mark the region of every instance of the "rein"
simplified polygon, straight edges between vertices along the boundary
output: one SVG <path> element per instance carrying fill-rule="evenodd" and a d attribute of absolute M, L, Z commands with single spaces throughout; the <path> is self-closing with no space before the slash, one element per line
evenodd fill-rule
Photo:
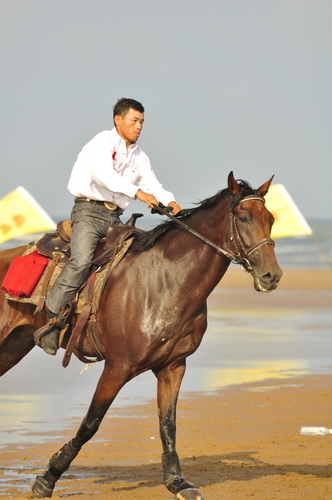
<path fill-rule="evenodd" d="M 246 257 L 242 257 L 241 253 L 236 243 L 236 239 L 241 240 L 235 221 L 233 211 L 230 209 L 230 236 L 229 238 L 234 250 L 234 254 L 225 250 L 212 242 L 180 220 L 162 205 L 153 205 L 155 210 L 164 215 L 165 215 L 188 232 L 192 234 L 208 245 L 219 253 L 227 257 L 232 263 L 242 265 L 247 272 L 251 272 L 253 270 L 248 257 L 257 249 L 266 244 L 274 245 L 274 241 L 269 238 L 265 238 L 260 241 L 245 251 L 241 242 L 241 248 Z M 258 200 L 266 203 L 263 197 L 253 195 L 249 195 L 240 200 L 237 204 L 250 200 Z"/>

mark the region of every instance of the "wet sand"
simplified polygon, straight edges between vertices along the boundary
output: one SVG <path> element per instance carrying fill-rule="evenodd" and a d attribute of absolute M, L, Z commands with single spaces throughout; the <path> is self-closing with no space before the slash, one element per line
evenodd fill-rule
<path fill-rule="evenodd" d="M 199 487 L 206 500 L 226 499 L 233 500 L 252 498 L 259 500 L 282 499 L 297 500 L 301 499 L 312 500 L 332 498 L 331 466 L 332 436 L 301 436 L 299 432 L 302 425 L 332 427 L 332 365 L 325 373 L 300 376 L 289 372 L 287 377 L 272 377 L 241 384 L 234 383 L 212 392 L 181 393 L 178 408 L 177 431 L 177 445 L 184 475 Z M 136 406 L 128 406 L 109 412 L 95 438 L 85 446 L 69 470 L 57 484 L 53 499 L 68 498 L 75 500 L 84 500 L 89 498 L 125 500 L 168 499 L 174 498 L 163 486 L 160 462 L 161 447 L 159 438 L 156 402 L 152 400 Z M 237 269 L 231 269 L 209 300 L 213 324 L 213 314 L 217 314 L 220 307 L 227 311 L 236 311 L 227 321 L 234 321 L 237 309 L 265 310 L 267 317 L 273 310 L 282 311 L 289 309 L 310 312 L 318 330 L 322 329 L 326 311 L 331 312 L 332 272 L 328 270 L 286 270 L 280 288 L 271 294 L 258 294 L 252 291 L 250 277 Z M 52 441 L 40 442 L 40 436 L 29 435 L 30 442 L 8 444 L 1 450 L 0 497 L 26 500 L 31 497 L 30 488 L 35 475 L 41 472 L 48 462 L 50 456 L 72 437 L 79 424 L 78 418 L 64 421 L 64 430 L 52 432 Z M 320 345 L 320 351 L 326 350 L 326 345 Z"/>

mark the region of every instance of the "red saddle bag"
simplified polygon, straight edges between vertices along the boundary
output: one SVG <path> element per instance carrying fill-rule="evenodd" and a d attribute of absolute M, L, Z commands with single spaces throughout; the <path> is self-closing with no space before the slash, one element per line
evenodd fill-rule
<path fill-rule="evenodd" d="M 11 296 L 20 297 L 24 296 L 29 297 L 32 295 L 50 259 L 41 255 L 36 250 L 29 255 L 14 257 L 7 272 L 1 287 L 3 289 Z"/>

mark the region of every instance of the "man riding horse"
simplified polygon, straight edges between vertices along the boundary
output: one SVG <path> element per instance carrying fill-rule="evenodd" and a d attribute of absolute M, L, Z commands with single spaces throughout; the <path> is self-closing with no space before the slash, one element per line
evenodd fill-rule
<path fill-rule="evenodd" d="M 122 98 L 115 104 L 113 112 L 114 128 L 99 133 L 83 147 L 76 160 L 68 184 L 68 189 L 75 198 L 75 203 L 71 215 L 72 230 L 71 247 L 71 256 L 69 262 L 64 268 L 52 289 L 46 303 L 46 309 L 51 321 L 35 332 L 35 338 L 39 338 L 39 345 L 47 354 L 56 355 L 61 329 L 59 325 L 63 308 L 71 299 L 88 277 L 96 246 L 105 235 L 108 226 L 121 224 L 120 217 L 129 204 L 129 199 L 137 199 L 147 204 L 149 208 L 161 202 L 171 208 L 174 215 L 181 210 L 172 193 L 164 189 L 153 171 L 148 157 L 137 143 L 144 123 L 144 108 L 141 103 L 133 99 Z"/>

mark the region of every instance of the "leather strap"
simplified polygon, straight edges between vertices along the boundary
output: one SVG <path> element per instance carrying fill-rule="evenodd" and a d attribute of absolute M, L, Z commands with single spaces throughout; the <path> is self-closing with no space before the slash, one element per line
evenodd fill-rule
<path fill-rule="evenodd" d="M 87 301 L 84 305 L 81 313 L 69 340 L 66 349 L 62 363 L 63 367 L 67 367 L 70 361 L 73 350 L 75 346 L 78 342 L 83 329 L 87 322 L 90 315 L 93 304 L 92 301 L 94 285 L 96 274 L 94 271 L 90 276 L 87 282 L 88 291 L 87 296 Z"/>
<path fill-rule="evenodd" d="M 100 337 L 100 333 L 97 321 L 93 321 L 88 327 L 88 332 L 87 332 L 89 340 L 89 341 L 96 353 L 97 360 L 100 360 L 105 359 L 105 349 Z"/>
<path fill-rule="evenodd" d="M 89 323 L 87 327 L 87 335 L 91 346 L 95 352 L 95 357 L 85 357 L 79 350 L 75 345 L 73 352 L 79 360 L 86 364 L 90 364 L 102 361 L 105 357 L 103 353 L 105 352 L 104 347 L 100 338 L 100 334 L 97 322 Z"/>

